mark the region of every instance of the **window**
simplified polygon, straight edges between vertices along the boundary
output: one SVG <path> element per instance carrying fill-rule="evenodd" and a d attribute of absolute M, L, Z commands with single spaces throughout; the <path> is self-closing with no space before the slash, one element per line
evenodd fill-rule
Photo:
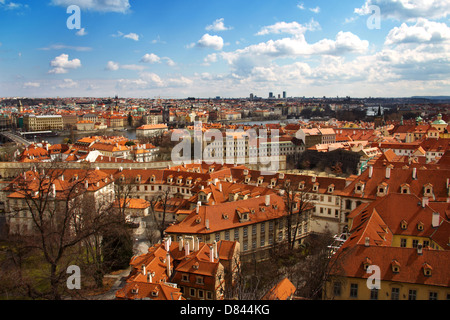
<path fill-rule="evenodd" d="M 436 292 L 430 292 L 429 295 L 429 300 L 437 300 L 438 298 L 438 293 Z"/>
<path fill-rule="evenodd" d="M 190 295 L 191 297 L 195 297 L 196 295 L 196 290 L 194 288 L 190 288 Z"/>
<path fill-rule="evenodd" d="M 196 279 L 196 284 L 204 285 L 202 284 L 204 284 L 204 280 L 202 276 L 197 276 Z"/>
<path fill-rule="evenodd" d="M 399 288 L 394 287 L 393 289 L 392 287 L 391 294 L 391 300 L 399 300 L 400 290 Z"/>
<path fill-rule="evenodd" d="M 225 231 L 225 240 L 230 240 L 230 233 L 227 229 L 227 231 Z"/>
<path fill-rule="evenodd" d="M 333 292 L 334 296 L 340 296 L 341 294 L 341 283 L 339 282 L 334 282 Z"/>
<path fill-rule="evenodd" d="M 418 244 L 418 240 L 413 240 L 412 242 L 412 246 L 413 248 L 417 248 Z"/>
<path fill-rule="evenodd" d="M 185 282 L 189 282 L 189 276 L 186 274 L 182 274 L 182 281 Z"/>
<path fill-rule="evenodd" d="M 213 299 L 213 295 L 211 291 L 207 291 L 206 296 L 208 300 L 212 300 Z"/>
<path fill-rule="evenodd" d="M 203 299 L 204 297 L 204 291 L 202 290 L 198 290 L 198 298 Z"/>
<path fill-rule="evenodd" d="M 378 300 L 378 296 L 379 290 L 377 289 L 371 289 L 370 296 L 370 300 Z"/>
<path fill-rule="evenodd" d="M 358 294 L 358 284 L 351 283 L 353 284 L 350 285 L 350 297 L 353 298 L 357 298 Z"/>
<path fill-rule="evenodd" d="M 417 291 L 413 289 L 410 289 L 409 292 L 408 296 L 408 300 L 416 300 L 417 296 Z"/>
<path fill-rule="evenodd" d="M 235 229 L 234 232 L 234 240 L 239 240 L 239 229 Z"/>
<path fill-rule="evenodd" d="M 217 242 L 221 241 L 220 240 L 220 233 L 216 233 L 215 236 L 216 243 Z"/>
<path fill-rule="evenodd" d="M 400 247 L 407 247 L 407 240 L 406 238 L 402 238 L 400 241 Z"/>

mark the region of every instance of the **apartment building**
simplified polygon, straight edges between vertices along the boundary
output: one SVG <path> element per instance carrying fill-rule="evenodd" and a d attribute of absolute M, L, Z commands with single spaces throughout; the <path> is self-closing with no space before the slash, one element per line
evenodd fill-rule
<path fill-rule="evenodd" d="M 55 130 L 63 130 L 64 125 L 62 115 L 24 115 L 23 122 L 24 130 L 28 132 L 44 131 Z"/>
<path fill-rule="evenodd" d="M 450 225 L 446 212 L 450 209 L 450 203 L 444 202 L 430 203 L 411 194 L 403 193 L 392 193 L 369 204 L 362 204 L 349 215 L 349 236 L 346 242 L 333 254 L 330 271 L 331 279 L 324 287 L 324 299 L 365 300 L 448 300 L 450 296 L 449 282 L 450 274 L 447 263 L 450 258 L 450 254 L 448 250 Z M 374 267 L 378 271 L 376 275 L 378 282 L 377 287 L 373 286 L 374 282 L 370 278 L 373 274 Z"/>
<path fill-rule="evenodd" d="M 163 243 L 149 248 L 148 252 L 142 255 L 133 257 L 130 263 L 132 269 L 126 281 L 126 286 L 116 292 L 116 299 L 121 300 L 222 300 L 231 288 L 240 263 L 239 256 L 239 243 L 230 241 L 222 241 L 211 244 L 201 243 L 197 237 L 183 237 L 174 242 L 171 237 L 166 237 Z"/>
<path fill-rule="evenodd" d="M 39 172 L 36 170 L 32 170 L 25 172 L 17 177 L 2 190 L 5 195 L 5 211 L 10 234 L 29 234 L 35 231 L 36 226 L 33 220 L 33 215 L 39 214 L 57 217 L 59 214 L 63 214 L 69 210 L 76 212 L 78 210 L 83 210 L 83 206 L 88 204 L 92 210 L 100 210 L 100 208 L 106 208 L 114 202 L 114 182 L 109 175 L 99 170 L 81 170 L 69 169 L 67 170 L 43 170 Z M 75 212 L 69 216 L 76 217 Z M 69 201 L 70 205 L 68 209 L 66 206 Z"/>

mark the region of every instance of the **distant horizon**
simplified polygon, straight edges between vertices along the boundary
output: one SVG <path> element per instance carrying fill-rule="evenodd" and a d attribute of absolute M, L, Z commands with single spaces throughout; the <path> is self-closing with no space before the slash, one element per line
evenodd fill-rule
<path fill-rule="evenodd" d="M 250 99 L 250 97 L 226 97 L 222 96 L 206 97 L 197 97 L 191 96 L 174 98 L 167 97 L 163 98 L 153 97 L 124 97 L 118 96 L 118 99 L 132 99 L 155 100 L 186 100 L 190 99 L 209 100 L 215 100 L 219 97 L 220 101 L 221 100 Z M 0 99 L 73 99 L 115 99 L 116 96 L 67 96 L 63 97 L 57 96 L 47 96 L 37 97 L 25 96 L 21 97 L 17 96 L 10 96 L 0 97 Z M 390 97 L 384 96 L 354 97 L 350 97 L 351 100 L 380 99 L 450 99 L 450 95 L 423 95 L 419 96 L 394 96 Z M 349 96 L 299 96 L 283 98 L 270 98 L 258 96 L 253 97 L 259 99 L 273 101 L 296 99 L 345 99 Z"/>

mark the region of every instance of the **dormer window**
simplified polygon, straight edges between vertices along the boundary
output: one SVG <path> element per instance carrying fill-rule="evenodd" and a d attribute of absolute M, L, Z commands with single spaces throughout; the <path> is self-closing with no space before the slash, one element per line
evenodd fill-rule
<path fill-rule="evenodd" d="M 385 196 L 387 193 L 387 189 L 388 185 L 386 183 L 382 183 L 382 184 L 378 186 L 377 190 L 378 192 L 377 191 L 377 196 Z"/>
<path fill-rule="evenodd" d="M 433 185 L 429 183 L 424 186 L 424 196 L 432 196 L 433 192 Z"/>
<path fill-rule="evenodd" d="M 305 182 L 303 181 L 299 183 L 299 190 L 304 190 L 305 184 Z"/>
<path fill-rule="evenodd" d="M 313 187 L 313 191 L 316 192 L 317 192 L 319 188 L 319 184 L 317 183 L 318 182 L 314 183 Z"/>
<path fill-rule="evenodd" d="M 423 231 L 424 229 L 424 225 L 420 220 L 417 225 L 418 232 L 419 231 Z"/>
<path fill-rule="evenodd" d="M 401 193 L 404 194 L 410 194 L 410 188 L 409 184 L 403 184 L 401 187 Z"/>
<path fill-rule="evenodd" d="M 334 184 L 333 184 L 328 187 L 328 191 L 329 193 L 333 193 L 334 192 L 334 188 L 335 188 Z"/>
<path fill-rule="evenodd" d="M 264 178 L 263 177 L 259 177 L 258 180 L 258 184 L 262 184 L 264 180 Z"/>
<path fill-rule="evenodd" d="M 182 184 L 182 178 L 178 178 L 177 182 L 178 184 Z"/>
<path fill-rule="evenodd" d="M 159 293 L 159 291 L 156 287 L 155 290 L 152 291 L 152 296 L 154 297 L 158 297 Z"/>
<path fill-rule="evenodd" d="M 245 179 L 245 183 L 249 183 L 251 178 L 250 176 L 246 176 Z"/>
<path fill-rule="evenodd" d="M 391 264 L 392 272 L 395 273 L 399 273 L 400 271 L 400 264 L 397 260 L 393 260 Z"/>
<path fill-rule="evenodd" d="M 141 181 L 141 177 L 139 174 L 138 177 L 137 175 L 135 179 L 136 183 L 140 183 Z"/>
<path fill-rule="evenodd" d="M 366 257 L 363 262 L 363 267 L 364 271 L 368 271 L 367 270 L 369 267 L 370 266 L 372 265 L 372 262 L 370 258 Z"/>
<path fill-rule="evenodd" d="M 407 222 L 404 220 L 401 221 L 401 225 L 400 225 L 402 230 L 406 230 L 407 228 Z"/>
<path fill-rule="evenodd" d="M 150 179 L 150 182 L 153 182 L 151 183 L 155 182 L 155 175 L 152 175 Z"/>
<path fill-rule="evenodd" d="M 167 180 L 168 183 L 172 183 L 173 181 L 173 177 L 171 176 L 169 176 Z"/>
<path fill-rule="evenodd" d="M 433 270 L 431 266 L 427 263 L 424 263 L 423 268 L 424 275 L 427 277 L 430 277 L 432 274 L 432 270 Z"/>
<path fill-rule="evenodd" d="M 355 189 L 355 193 L 360 194 L 364 191 L 364 184 L 359 182 L 359 183 L 356 184 Z"/>
<path fill-rule="evenodd" d="M 273 178 L 271 181 L 271 187 L 275 187 L 276 183 L 276 178 Z"/>

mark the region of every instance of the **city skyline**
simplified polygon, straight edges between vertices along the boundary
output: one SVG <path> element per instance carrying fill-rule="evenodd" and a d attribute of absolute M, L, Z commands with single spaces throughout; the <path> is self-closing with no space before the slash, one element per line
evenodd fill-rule
<path fill-rule="evenodd" d="M 194 3 L 121 0 L 108 1 L 92 0 L 50 0 L 35 2 L 20 0 L 0 0 L 0 96 L 11 97 L 15 96 L 28 97 L 117 96 L 133 98 L 181 98 L 190 96 L 203 97 L 248 97 L 252 92 L 255 96 L 266 97 L 272 91 L 276 97 L 286 91 L 289 96 L 337 96 L 380 97 L 448 95 L 450 65 L 450 28 L 448 24 L 450 13 L 450 4 L 444 1 L 431 1 L 357 0 L 334 3 L 323 1 L 244 1 L 198 1 Z M 80 29 L 69 29 L 68 24 L 72 14 L 67 10 L 73 4 L 80 8 Z"/>

